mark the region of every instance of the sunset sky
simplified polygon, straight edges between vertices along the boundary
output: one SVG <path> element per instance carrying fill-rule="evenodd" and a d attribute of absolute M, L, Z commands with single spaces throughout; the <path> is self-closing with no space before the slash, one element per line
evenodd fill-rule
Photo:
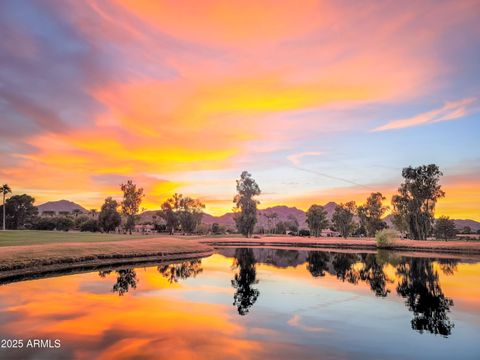
<path fill-rule="evenodd" d="M 142 1 L 138 0 L 84 1 L 0 1 L 0 183 L 9 183 L 15 194 L 28 193 L 35 197 L 37 204 L 50 200 L 70 199 L 88 208 L 99 208 L 106 196 L 120 197 L 119 183 L 131 178 L 146 190 L 144 208 L 155 209 L 174 191 L 203 199 L 209 213 L 218 215 L 231 210 L 236 181 L 242 170 L 249 170 L 262 188 L 261 207 L 283 204 L 305 209 L 313 203 L 355 200 L 360 203 L 371 191 L 381 191 L 389 199 L 401 182 L 401 168 L 436 162 L 445 174 L 441 181 L 447 197 L 438 204 L 437 215 L 480 220 L 480 1 L 472 1 L 291 1 Z"/>

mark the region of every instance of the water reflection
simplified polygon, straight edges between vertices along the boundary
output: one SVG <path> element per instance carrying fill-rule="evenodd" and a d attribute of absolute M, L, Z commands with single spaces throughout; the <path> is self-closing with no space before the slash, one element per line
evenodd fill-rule
<path fill-rule="evenodd" d="M 118 293 L 119 296 L 122 296 L 129 291 L 129 288 L 136 289 L 138 280 L 135 270 L 131 269 L 122 269 L 115 271 L 117 275 L 116 281 L 112 289 L 113 292 Z M 99 276 L 103 278 L 110 274 L 113 271 L 109 270 L 104 271 L 100 271 Z"/>
<path fill-rule="evenodd" d="M 258 289 L 251 287 L 259 282 L 256 278 L 256 261 L 253 249 L 236 249 L 235 254 L 233 268 L 238 270 L 235 274 L 233 279 L 231 282 L 232 286 L 236 289 L 233 305 L 237 307 L 238 312 L 241 316 L 246 315 L 257 300 L 260 293 Z"/>
<path fill-rule="evenodd" d="M 440 286 L 438 272 L 434 270 L 431 260 L 419 258 L 404 259 L 401 264 L 397 267 L 397 273 L 400 278 L 397 288 L 397 293 L 406 299 L 406 304 L 410 311 L 414 312 L 414 317 L 411 322 L 412 329 L 422 333 L 425 331 L 435 334 L 446 336 L 450 335 L 454 325 L 447 315 L 453 305 L 453 300 L 448 298 L 444 295 Z M 448 273 L 453 274 L 453 267 L 447 267 Z"/>
<path fill-rule="evenodd" d="M 305 264 L 308 271 L 314 278 L 321 278 L 328 274 L 343 282 L 356 285 L 365 283 L 375 296 L 384 298 L 390 295 L 392 287 L 400 297 L 405 298 L 405 305 L 413 315 L 411 322 L 412 329 L 421 333 L 425 332 L 447 336 L 451 334 L 454 324 L 448 315 L 452 306 L 454 306 L 453 300 L 445 296 L 440 285 L 438 272 L 433 265 L 436 261 L 439 270 L 447 276 L 454 276 L 458 261 L 447 259 L 434 260 L 427 258 L 399 257 L 386 252 L 372 253 L 363 253 L 311 251 L 305 252 L 283 250 L 241 248 L 222 251 L 224 255 L 233 257 L 232 269 L 234 273 L 230 285 L 235 289 L 233 304 L 241 316 L 247 315 L 260 296 L 258 287 L 257 264 L 266 264 L 281 268 Z M 157 266 L 158 272 L 171 284 L 196 276 L 203 272 L 201 259 Z M 131 289 L 136 289 L 138 280 L 135 270 L 128 268 L 114 271 L 117 276 L 112 291 L 122 296 Z M 394 268 L 394 275 L 387 275 L 386 267 Z M 100 277 L 105 277 L 113 271 L 100 271 Z"/>
<path fill-rule="evenodd" d="M 405 304 L 414 315 L 411 323 L 412 329 L 421 333 L 425 331 L 446 336 L 450 335 L 455 324 L 447 317 L 454 300 L 448 298 L 444 295 L 440 286 L 438 272 L 434 269 L 432 260 L 423 258 L 402 259 L 395 267 L 398 280 L 396 291 L 399 295 L 406 299 Z M 328 272 L 336 276 L 339 280 L 354 284 L 362 281 L 367 283 L 377 297 L 386 297 L 390 292 L 386 285 L 395 281 L 389 278 L 384 269 L 386 263 L 380 264 L 375 254 L 362 254 L 342 253 L 330 254 L 322 252 L 310 251 L 307 257 L 307 268 L 314 277 L 323 276 Z M 457 262 L 453 260 L 439 260 L 440 269 L 447 275 L 453 275 L 456 269 Z"/>
<path fill-rule="evenodd" d="M 56 350 L 28 349 L 7 351 L 0 349 L 0 358 L 94 359 L 143 358 L 147 359 L 170 358 L 288 359 L 297 358 L 415 358 L 421 353 L 430 358 L 480 358 L 480 344 L 477 339 L 480 328 L 480 263 L 470 260 L 455 261 L 432 258 L 415 258 L 391 252 L 355 253 L 344 251 L 293 251 L 273 249 L 235 249 L 231 248 L 204 259 L 173 264 L 123 265 L 103 269 L 100 279 L 97 271 L 21 282 L 0 286 L 0 338 L 61 338 L 62 348 Z"/>
<path fill-rule="evenodd" d="M 391 292 L 387 285 L 395 283 L 395 279 L 389 277 L 385 270 L 386 265 L 392 266 L 396 269 L 397 283 L 396 290 L 397 294 L 404 298 L 407 308 L 412 312 L 414 316 L 411 322 L 412 329 L 422 333 L 426 331 L 435 334 L 446 336 L 450 335 L 454 325 L 447 315 L 454 301 L 444 295 L 440 286 L 438 274 L 434 268 L 432 259 L 418 258 L 391 258 L 391 254 L 380 254 L 332 253 L 320 251 L 309 251 L 305 258 L 301 258 L 298 251 L 272 250 L 266 249 L 236 249 L 234 255 L 234 267 L 237 271 L 232 281 L 232 285 L 236 290 L 234 297 L 234 303 L 240 315 L 246 315 L 257 300 L 260 294 L 259 290 L 251 286 L 259 283 L 256 273 L 257 256 L 263 264 L 271 264 L 279 267 L 296 265 L 305 262 L 307 269 L 313 277 L 323 277 L 328 273 L 341 281 L 356 285 L 360 282 L 365 282 L 376 297 L 387 297 Z M 441 259 L 437 261 L 441 271 L 447 275 L 453 275 L 456 270 L 457 261 Z"/>
<path fill-rule="evenodd" d="M 180 263 L 158 266 L 158 272 L 163 276 L 168 279 L 169 283 L 177 283 L 181 279 L 183 280 L 191 277 L 195 277 L 203 271 L 201 264 L 201 260 L 194 260 L 190 261 L 187 261 Z"/>
<path fill-rule="evenodd" d="M 325 276 L 326 271 L 328 271 L 328 266 L 330 259 L 329 253 L 325 252 L 313 251 L 309 251 L 307 258 L 307 268 L 313 277 L 321 277 Z"/>

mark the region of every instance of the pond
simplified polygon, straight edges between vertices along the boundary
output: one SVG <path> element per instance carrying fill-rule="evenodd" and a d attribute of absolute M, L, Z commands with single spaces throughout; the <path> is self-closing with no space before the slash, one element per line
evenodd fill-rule
<path fill-rule="evenodd" d="M 474 260 L 407 256 L 392 252 L 369 253 L 305 251 L 253 248 L 227 248 L 205 259 L 156 266 L 144 265 L 15 282 L 0 286 L 0 334 L 4 347 L 12 347 L 5 340 L 22 339 L 23 345 L 15 349 L 0 349 L 0 358 L 37 359 L 129 359 L 193 358 L 264 359 L 353 358 L 358 359 L 455 358 L 480 359 L 480 263 Z"/>

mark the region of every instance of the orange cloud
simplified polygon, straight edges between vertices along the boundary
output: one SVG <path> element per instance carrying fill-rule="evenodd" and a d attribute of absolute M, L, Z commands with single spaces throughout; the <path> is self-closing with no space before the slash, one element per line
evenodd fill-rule
<path fill-rule="evenodd" d="M 416 4 L 408 7 L 388 5 L 365 6 L 311 1 L 197 1 L 186 2 L 113 0 L 109 1 L 89 0 L 58 5 L 56 9 L 86 52 L 84 60 L 85 74 L 97 80 L 89 83 L 61 81 L 63 87 L 75 87 L 97 106 L 81 116 L 59 101 L 55 112 L 45 112 L 20 101 L 15 101 L 19 114 L 25 116 L 38 115 L 37 123 L 42 129 L 22 137 L 21 141 L 29 150 L 23 152 L 7 149 L 8 165 L 0 167 L 0 173 L 15 189 L 34 193 L 38 201 L 63 197 L 78 201 L 90 207 L 98 207 L 105 195 L 118 194 L 118 181 L 112 176 L 110 183 L 97 181 L 113 175 L 134 178 L 146 189 L 145 207 L 156 208 L 169 191 L 188 191 L 211 202 L 210 208 L 217 213 L 230 210 L 233 188 L 216 181 L 218 172 L 237 172 L 253 163 L 263 170 L 277 165 L 267 154 L 276 154 L 283 162 L 287 154 L 291 163 L 298 166 L 303 157 L 320 155 L 308 150 L 334 132 L 369 129 L 372 118 L 383 105 L 402 104 L 436 90 L 439 85 L 435 80 L 452 70 L 448 60 L 435 55 L 438 44 L 444 45 L 442 36 L 458 26 L 474 26 L 477 5 L 469 3 Z M 460 117 L 471 110 L 475 99 L 466 96 L 462 101 L 448 103 L 442 108 L 382 126 L 377 131 L 448 120 Z M 264 204 L 272 205 L 285 202 L 305 208 L 313 195 L 298 196 L 294 192 L 270 197 L 267 190 L 272 184 L 261 184 L 266 193 Z M 368 190 L 328 190 L 322 191 L 319 199 L 341 201 L 366 197 Z M 352 109 L 370 114 L 362 117 L 341 113 Z M 195 178 L 201 172 L 210 172 L 211 179 Z M 332 157 L 342 149 L 334 149 Z M 69 123 L 59 131 L 59 125 Z"/>

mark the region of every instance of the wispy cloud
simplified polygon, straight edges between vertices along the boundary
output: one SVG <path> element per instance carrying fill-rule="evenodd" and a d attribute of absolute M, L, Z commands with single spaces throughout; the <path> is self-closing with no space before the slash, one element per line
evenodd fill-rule
<path fill-rule="evenodd" d="M 396 120 L 371 130 L 375 132 L 399 129 L 410 127 L 429 124 L 453 120 L 463 117 L 471 113 L 473 109 L 471 105 L 476 102 L 476 98 L 468 98 L 451 102 L 446 102 L 441 108 L 422 113 L 412 117 Z"/>
<path fill-rule="evenodd" d="M 300 152 L 302 153 L 297 153 L 287 156 L 287 158 L 293 165 L 298 166 L 301 164 L 301 159 L 305 157 L 318 156 L 320 156 L 324 154 L 321 152 Z"/>

